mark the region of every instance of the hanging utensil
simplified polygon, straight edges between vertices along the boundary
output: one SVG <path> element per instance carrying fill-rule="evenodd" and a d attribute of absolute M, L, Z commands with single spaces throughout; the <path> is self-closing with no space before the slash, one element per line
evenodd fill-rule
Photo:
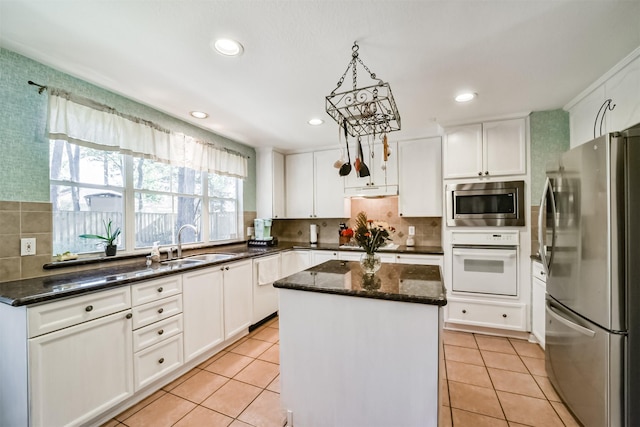
<path fill-rule="evenodd" d="M 345 176 L 349 175 L 352 169 L 350 158 L 349 148 L 348 143 L 348 137 L 347 126 L 345 121 L 344 120 L 342 124 L 344 130 L 345 140 L 347 155 L 347 163 L 343 164 L 340 168 L 339 171 L 339 175 L 341 176 Z"/>
<path fill-rule="evenodd" d="M 358 172 L 358 176 L 362 178 L 362 177 L 366 177 L 370 176 L 370 172 L 368 167 L 364 161 L 364 157 L 360 137 L 358 137 L 358 152 L 360 163 Z"/>
<path fill-rule="evenodd" d="M 338 128 L 339 142 L 339 146 L 341 147 L 340 152 L 340 158 L 334 162 L 333 166 L 338 169 L 340 169 L 345 163 L 345 157 L 344 148 L 342 148 L 342 130 L 339 126 Z"/>
<path fill-rule="evenodd" d="M 383 138 L 383 160 L 381 164 L 381 169 L 386 172 L 387 165 L 386 163 L 388 159 L 388 144 L 387 135 L 385 134 Z"/>

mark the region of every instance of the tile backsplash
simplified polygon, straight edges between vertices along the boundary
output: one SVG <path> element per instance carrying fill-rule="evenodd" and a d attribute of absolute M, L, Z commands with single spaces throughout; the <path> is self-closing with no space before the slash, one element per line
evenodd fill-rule
<path fill-rule="evenodd" d="M 340 223 L 345 222 L 351 227 L 355 226 L 355 218 L 360 211 L 364 211 L 369 219 L 386 221 L 397 230 L 393 235 L 393 243 L 404 245 L 406 241 L 409 226 L 416 227 L 415 246 L 441 246 L 442 217 L 420 217 L 410 218 L 400 217 L 398 213 L 398 197 L 386 197 L 372 199 L 356 198 L 351 199 L 351 217 L 342 219 L 277 219 L 273 220 L 272 234 L 281 240 L 304 243 L 309 243 L 310 224 L 318 224 L 318 243 L 337 244 L 339 239 L 338 231 Z"/>
<path fill-rule="evenodd" d="M 51 262 L 52 254 L 52 203 L 34 202 L 0 201 L 0 236 L 3 243 L 0 247 L 0 281 L 8 281 L 45 275 L 42 267 L 45 263 Z M 20 256 L 22 238 L 36 238 L 36 255 Z"/>

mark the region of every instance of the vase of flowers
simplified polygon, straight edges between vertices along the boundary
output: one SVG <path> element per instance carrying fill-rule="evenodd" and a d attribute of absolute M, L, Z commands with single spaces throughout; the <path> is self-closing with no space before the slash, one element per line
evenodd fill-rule
<path fill-rule="evenodd" d="M 381 261 L 380 256 L 376 254 L 377 250 L 391 240 L 391 234 L 395 231 L 394 227 L 389 226 L 389 224 L 383 221 L 373 220 L 368 219 L 365 212 L 360 212 L 356 217 L 356 224 L 354 234 L 354 238 L 357 244 L 365 250 L 365 253 L 361 256 L 360 263 L 366 274 L 374 274 L 381 266 Z"/>
<path fill-rule="evenodd" d="M 112 228 L 112 221 L 110 218 L 108 222 L 104 221 L 103 222 L 105 229 L 106 234 L 104 236 L 100 235 L 92 234 L 83 234 L 78 237 L 85 238 L 102 240 L 105 245 L 105 256 L 116 256 L 117 246 L 115 242 L 118 237 L 121 233 L 120 227 Z"/>

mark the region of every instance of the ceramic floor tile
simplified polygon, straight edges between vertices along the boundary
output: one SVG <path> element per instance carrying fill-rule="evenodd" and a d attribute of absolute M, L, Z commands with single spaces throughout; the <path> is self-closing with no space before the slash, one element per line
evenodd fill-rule
<path fill-rule="evenodd" d="M 531 427 L 523 424 L 512 422 L 508 422 L 509 427 Z"/>
<path fill-rule="evenodd" d="M 439 414 L 438 427 L 453 427 L 452 420 L 451 412 L 451 408 L 447 407 L 441 407 L 440 410 Z"/>
<path fill-rule="evenodd" d="M 565 426 L 548 400 L 544 399 L 540 399 L 501 391 L 497 391 L 498 396 L 507 420 L 532 426 L 555 427 L 555 426 L 562 427 Z"/>
<path fill-rule="evenodd" d="M 474 364 L 480 366 L 485 366 L 484 362 L 478 349 L 467 348 L 458 346 L 448 345 L 444 345 L 444 353 L 446 361 L 451 360 L 459 362 Z"/>
<path fill-rule="evenodd" d="M 265 388 L 272 381 L 278 376 L 279 372 L 279 365 L 278 365 L 260 360 L 255 360 L 232 378 L 236 380 L 244 382 L 261 388 Z"/>
<path fill-rule="evenodd" d="M 112 419 L 108 421 L 100 426 L 101 427 L 115 427 L 123 425 L 116 419 Z"/>
<path fill-rule="evenodd" d="M 229 416 L 235 418 L 259 395 L 262 390 L 260 388 L 234 380 L 230 380 L 202 403 L 203 406 Z"/>
<path fill-rule="evenodd" d="M 557 394 L 551 383 L 547 377 L 533 375 L 533 377 L 539 386 L 542 390 L 548 400 L 551 401 L 560 402 L 561 400 Z"/>
<path fill-rule="evenodd" d="M 455 331 L 443 330 L 443 340 L 445 344 L 453 345 L 463 347 L 474 348 L 478 348 L 472 333 L 459 332 Z"/>
<path fill-rule="evenodd" d="M 280 383 L 280 376 L 278 375 L 266 388 L 266 389 L 274 392 L 279 393 L 281 392 Z"/>
<path fill-rule="evenodd" d="M 453 381 L 449 381 L 449 390 L 451 407 L 502 419 L 504 418 L 503 412 L 495 392 L 493 389 L 467 384 L 460 383 Z"/>
<path fill-rule="evenodd" d="M 277 329 L 279 329 L 279 317 L 277 317 L 272 320 L 266 323 L 266 326 L 269 327 Z"/>
<path fill-rule="evenodd" d="M 544 359 L 521 356 L 521 359 L 531 373 L 532 375 L 543 376 L 547 376 L 545 365 L 545 361 Z"/>
<path fill-rule="evenodd" d="M 255 427 L 243 422 L 236 419 L 231 423 L 229 427 Z"/>
<path fill-rule="evenodd" d="M 279 329 L 271 328 L 267 327 L 262 329 L 257 330 L 255 334 L 251 338 L 269 342 L 274 343 L 279 342 Z"/>
<path fill-rule="evenodd" d="M 546 398 L 539 386 L 532 376 L 528 374 L 492 368 L 488 368 L 495 390 L 505 391 L 518 394 L 544 399 Z"/>
<path fill-rule="evenodd" d="M 191 377 L 171 391 L 171 393 L 195 403 L 200 403 L 226 383 L 229 379 L 228 378 L 205 370 L 202 370 Z"/>
<path fill-rule="evenodd" d="M 123 421 L 128 427 L 158 427 L 171 426 L 182 418 L 196 407 L 194 403 L 173 395 L 167 393 L 131 416 Z"/>
<path fill-rule="evenodd" d="M 198 364 L 198 368 L 203 369 L 207 366 L 227 353 L 226 351 L 222 350 L 203 362 L 199 365 Z"/>
<path fill-rule="evenodd" d="M 224 349 L 222 350 L 227 352 L 236 347 L 244 342 L 248 339 L 248 337 L 244 337 L 235 342 L 236 343 L 231 344 Z"/>
<path fill-rule="evenodd" d="M 545 357 L 543 349 L 541 348 L 539 344 L 529 342 L 524 340 L 511 338 L 509 340 L 520 356 L 532 357 L 542 359 Z"/>
<path fill-rule="evenodd" d="M 487 416 L 454 408 L 452 408 L 452 416 L 453 426 L 458 427 L 509 427 L 506 420 Z"/>
<path fill-rule="evenodd" d="M 529 372 L 518 356 L 503 353 L 481 350 L 481 354 L 485 364 L 488 367 L 501 369 L 525 373 Z"/>
<path fill-rule="evenodd" d="M 238 419 L 252 425 L 264 427 L 282 427 L 286 418 L 284 411 L 280 408 L 280 394 L 265 390 L 241 413 Z"/>
<path fill-rule="evenodd" d="M 233 419 L 224 415 L 198 405 L 194 410 L 190 412 L 173 426 L 177 427 L 226 427 L 233 422 Z"/>
<path fill-rule="evenodd" d="M 478 346 L 482 350 L 486 350 L 504 353 L 512 354 L 516 354 L 515 350 L 508 339 L 503 337 L 484 336 L 480 335 L 474 335 Z"/>
<path fill-rule="evenodd" d="M 450 407 L 449 394 L 448 381 L 444 380 L 440 380 L 441 388 L 440 387 L 441 399 L 441 403 L 443 406 Z"/>
<path fill-rule="evenodd" d="M 252 362 L 254 359 L 249 357 L 233 353 L 228 353 L 205 367 L 205 370 L 211 372 L 231 378 Z"/>
<path fill-rule="evenodd" d="M 551 402 L 551 404 L 554 408 L 556 412 L 560 417 L 565 424 L 566 427 L 579 427 L 579 424 L 564 404 L 560 402 Z"/>
<path fill-rule="evenodd" d="M 278 344 L 274 344 L 258 357 L 258 359 L 277 364 L 279 364 L 280 349 Z"/>
<path fill-rule="evenodd" d="M 121 413 L 114 418 L 120 421 L 122 421 L 130 417 L 134 414 L 150 404 L 161 397 L 167 393 L 163 390 L 159 390 L 154 393 Z"/>
<path fill-rule="evenodd" d="M 200 369 L 196 368 L 194 368 L 170 383 L 164 386 L 162 389 L 166 391 L 169 391 L 173 389 L 184 382 L 188 379 L 200 372 Z"/>
<path fill-rule="evenodd" d="M 491 388 L 492 384 L 486 368 L 484 366 L 480 366 L 464 363 L 452 361 L 447 361 L 447 374 L 449 380 L 469 384 Z"/>
<path fill-rule="evenodd" d="M 249 338 L 247 340 L 235 347 L 229 351 L 233 353 L 255 358 L 272 346 L 273 344 L 265 341 Z"/>

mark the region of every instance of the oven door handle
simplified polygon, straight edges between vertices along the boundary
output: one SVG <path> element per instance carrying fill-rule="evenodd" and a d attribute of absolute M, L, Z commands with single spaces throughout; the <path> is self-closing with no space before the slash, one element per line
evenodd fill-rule
<path fill-rule="evenodd" d="M 553 258 L 556 235 L 555 221 L 556 215 L 556 206 L 553 191 L 553 187 L 549 178 L 547 176 L 545 183 L 540 204 L 538 219 L 538 231 L 539 253 L 541 257 L 543 268 L 546 275 L 548 276 L 550 271 L 551 265 Z M 551 204 L 552 216 L 551 221 L 547 220 L 547 225 L 551 224 L 552 228 L 551 253 L 547 259 L 547 250 L 545 250 L 543 224 L 543 216 L 546 210 L 545 207 L 547 199 L 547 195 L 548 193 Z"/>
<path fill-rule="evenodd" d="M 497 252 L 497 250 L 488 250 L 481 253 L 471 251 L 455 250 L 454 248 L 453 253 L 454 256 L 466 257 L 485 258 L 499 258 L 503 259 L 508 258 L 515 258 L 516 254 L 515 251 L 502 251 L 502 253 L 490 253 L 493 252 Z"/>
<path fill-rule="evenodd" d="M 546 300 L 546 310 L 548 314 L 559 322 L 568 327 L 590 338 L 594 337 L 596 333 L 590 329 L 586 328 L 571 321 L 565 317 L 555 309 L 554 309 L 549 300 Z"/>

